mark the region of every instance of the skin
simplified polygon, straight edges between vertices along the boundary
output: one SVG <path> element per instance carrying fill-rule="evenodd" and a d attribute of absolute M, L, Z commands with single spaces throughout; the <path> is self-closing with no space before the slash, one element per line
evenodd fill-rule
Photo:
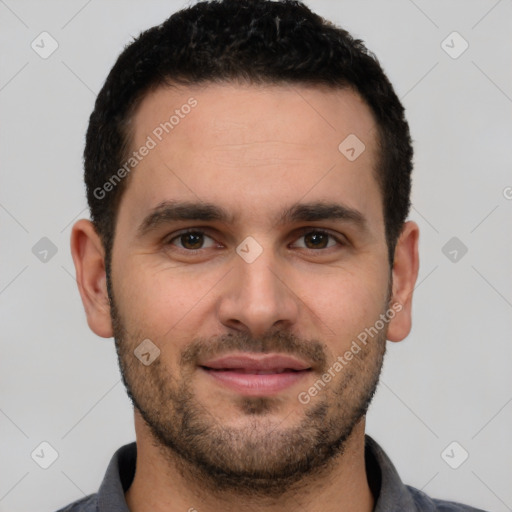
<path fill-rule="evenodd" d="M 400 342 L 410 332 L 412 294 L 418 271 L 418 226 L 410 221 L 404 225 L 390 270 L 385 236 L 381 194 L 374 173 L 377 160 L 376 126 L 368 106 L 352 91 L 315 87 L 219 84 L 198 87 L 160 88 L 146 95 L 134 116 L 132 148 L 139 148 L 168 114 L 194 97 L 199 104 L 145 157 L 131 174 L 119 208 L 112 258 L 111 284 L 117 310 L 112 312 L 108 295 L 103 245 L 89 220 L 79 220 L 73 227 L 71 245 L 78 283 L 90 328 L 105 339 L 116 334 L 121 365 L 137 401 L 149 410 L 162 412 L 162 428 L 172 429 L 167 418 L 181 418 L 174 400 L 162 401 L 173 393 L 190 398 L 186 405 L 198 411 L 211 436 L 226 430 L 232 434 L 231 456 L 223 464 L 241 467 L 244 453 L 257 453 L 252 469 L 268 465 L 279 470 L 279 458 L 289 447 L 298 458 L 308 448 L 307 441 L 286 447 L 285 438 L 296 439 L 305 424 L 315 433 L 321 424 L 332 426 L 334 440 L 336 425 L 348 426 L 343 446 L 323 466 L 294 479 L 282 480 L 281 490 L 263 486 L 258 490 L 236 485 L 215 486 L 213 480 L 161 443 L 136 407 L 135 424 L 138 451 L 136 476 L 125 497 L 131 511 L 226 510 L 269 511 L 289 509 L 335 511 L 371 511 L 375 502 L 367 482 L 364 461 L 364 415 L 355 422 L 355 411 L 378 377 L 386 339 Z M 297 383 L 271 397 L 243 399 L 199 371 L 196 359 L 186 365 L 180 357 L 201 341 L 220 354 L 229 334 L 233 336 L 232 348 L 264 347 L 277 351 L 276 333 L 284 333 L 286 343 L 296 340 L 297 348 L 314 369 Z M 229 221 L 172 221 L 140 237 L 137 230 L 147 214 L 164 200 L 203 201 L 223 207 L 234 217 Z M 374 342 L 369 344 L 308 404 L 299 403 L 297 395 L 312 385 L 365 328 L 373 325 L 392 303 L 402 305 Z M 275 218 L 285 207 L 304 202 L 334 202 L 359 211 L 365 219 L 365 227 L 344 219 L 278 223 Z M 204 247 L 192 256 L 176 233 L 185 228 L 201 228 L 207 236 Z M 156 362 L 146 368 L 133 355 L 133 349 L 147 337 L 162 351 Z M 299 228 L 324 229 L 341 241 L 330 238 L 327 248 L 310 248 Z M 367 147 L 352 163 L 337 148 L 349 134 L 355 134 Z M 264 251 L 250 264 L 234 251 L 247 236 L 253 237 Z M 325 407 L 323 415 L 304 423 L 320 403 Z M 315 363 L 311 358 L 313 346 L 318 346 L 322 357 Z M 244 440 L 251 440 L 253 452 L 244 452 Z M 159 386 L 170 394 L 159 394 Z"/>

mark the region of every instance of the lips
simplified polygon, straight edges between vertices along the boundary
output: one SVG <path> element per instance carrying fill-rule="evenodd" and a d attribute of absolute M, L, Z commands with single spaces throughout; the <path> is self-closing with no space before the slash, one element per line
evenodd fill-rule
<path fill-rule="evenodd" d="M 292 356 L 276 354 L 236 354 L 221 357 L 216 359 L 207 361 L 200 365 L 200 368 L 218 383 L 241 394 L 256 396 L 272 395 L 289 387 L 305 377 L 312 369 L 309 364 Z"/>

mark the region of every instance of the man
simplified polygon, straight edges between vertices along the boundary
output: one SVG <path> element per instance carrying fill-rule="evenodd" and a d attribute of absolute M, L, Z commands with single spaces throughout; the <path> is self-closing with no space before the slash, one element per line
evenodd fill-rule
<path fill-rule="evenodd" d="M 99 491 L 61 510 L 73 511 L 309 511 L 476 510 L 467 506 L 431 499 L 419 490 L 404 486 L 383 450 L 365 432 L 365 415 L 377 385 L 387 341 L 402 341 L 410 331 L 412 294 L 418 271 L 418 226 L 408 220 L 412 149 L 403 109 L 378 62 L 361 43 L 295 1 L 225 0 L 197 3 L 142 34 L 119 57 L 97 99 L 88 128 L 85 151 L 85 178 L 92 221 L 80 220 L 73 227 L 71 246 L 80 290 L 90 328 L 101 337 L 114 336 L 124 383 L 134 405 L 136 441 L 116 451 Z"/>

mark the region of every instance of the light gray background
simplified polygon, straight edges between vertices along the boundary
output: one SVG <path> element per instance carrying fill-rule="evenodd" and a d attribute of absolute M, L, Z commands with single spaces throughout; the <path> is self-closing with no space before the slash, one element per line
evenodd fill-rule
<path fill-rule="evenodd" d="M 496 512 L 512 510 L 512 348 L 510 332 L 512 327 L 512 199 L 511 151 L 512 139 L 512 4 L 509 0 L 439 1 L 357 1 L 309 0 L 308 5 L 362 39 L 376 53 L 406 107 L 416 150 L 412 218 L 421 225 L 420 274 L 414 300 L 414 330 L 405 342 L 390 345 L 379 389 L 368 417 L 368 431 L 384 446 L 404 480 L 433 496 L 458 500 Z M 99 339 L 88 328 L 75 282 L 69 244 L 71 222 L 87 215 L 81 163 L 85 130 L 96 95 L 121 49 L 140 31 L 161 22 L 186 3 L 179 1 L 28 1 L 0 0 L 0 84 L 1 230 L 0 300 L 2 333 L 0 365 L 0 511 L 51 511 L 98 488 L 111 455 L 119 446 L 134 439 L 132 411 L 120 379 L 112 340 Z M 60 46 L 48 59 L 42 59 L 30 46 L 43 30 L 49 32 Z M 45 440 L 60 454 L 48 470 L 37 466 L 30 454 Z M 470 454 L 458 469 L 450 468 L 440 454 L 454 440 Z M 469 48 L 455 60 L 440 45 L 455 30 L 469 43 Z M 467 246 L 469 252 L 454 263 L 441 252 L 444 245 L 454 236 Z M 31 250 L 42 237 L 48 237 L 59 251 L 44 264 Z M 445 43 L 459 50 L 461 41 L 451 39 Z M 461 453 L 448 452 L 456 462 Z"/>

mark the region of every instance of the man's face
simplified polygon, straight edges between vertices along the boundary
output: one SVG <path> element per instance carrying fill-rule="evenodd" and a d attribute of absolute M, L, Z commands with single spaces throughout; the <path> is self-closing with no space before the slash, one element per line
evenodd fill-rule
<path fill-rule="evenodd" d="M 369 109 L 356 94 L 348 90 L 277 86 L 224 85 L 158 90 L 146 96 L 133 118 L 132 151 L 148 144 L 148 135 L 156 144 L 131 173 L 119 210 L 112 256 L 113 325 L 125 382 L 138 410 L 161 447 L 190 468 L 202 469 L 224 486 L 252 487 L 294 481 L 338 455 L 348 435 L 363 416 L 376 385 L 384 353 L 386 326 L 337 371 L 332 369 L 335 361 L 349 350 L 359 334 L 376 323 L 389 307 L 390 270 L 387 254 L 381 194 L 374 175 L 377 159 L 377 130 Z M 227 217 L 205 216 L 174 218 L 170 206 L 211 205 Z M 144 365 L 133 352 L 147 338 L 161 353 L 150 365 Z M 311 401 L 298 400 L 331 368 L 331 379 L 310 395 Z M 179 109 L 179 120 L 168 133 L 157 128 Z M 337 206 L 318 217 L 322 205 Z M 192 98 L 198 103 L 192 108 L 181 109 Z M 354 161 L 361 148 L 354 134 L 366 147 Z M 350 135 L 348 147 L 339 146 Z M 181 206 L 173 212 L 191 211 Z"/>

